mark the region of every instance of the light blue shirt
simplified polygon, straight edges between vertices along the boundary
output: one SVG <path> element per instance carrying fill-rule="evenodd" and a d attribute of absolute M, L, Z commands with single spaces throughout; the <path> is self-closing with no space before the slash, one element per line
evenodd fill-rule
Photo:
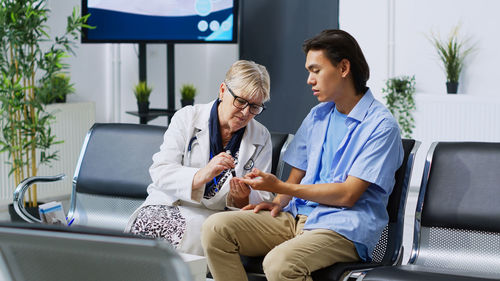
<path fill-rule="evenodd" d="M 336 183 L 344 182 L 349 175 L 372 183 L 361 196 L 352 208 L 328 206 L 320 204 L 311 211 L 303 229 L 330 229 L 344 236 L 354 243 L 360 257 L 364 260 L 371 260 L 371 255 L 382 232 L 388 221 L 388 215 L 386 209 L 387 202 L 395 181 L 395 173 L 402 163 L 403 157 L 403 149 L 398 124 L 388 110 L 380 102 L 376 101 L 369 89 L 348 115 L 345 121 L 347 132 L 335 152 L 331 169 L 331 182 Z M 318 104 L 312 109 L 302 123 L 284 156 L 284 160 L 292 166 L 306 172 L 300 184 L 314 184 L 319 171 L 323 144 L 324 143 L 310 140 L 325 140 L 331 112 L 336 105 L 332 102 Z M 284 209 L 293 215 L 297 216 L 297 203 L 299 199 L 294 197 Z"/>
<path fill-rule="evenodd" d="M 347 115 L 340 113 L 335 106 L 329 116 L 330 116 L 325 139 L 323 143 L 320 166 L 314 183 L 327 183 L 332 182 L 332 174 L 331 172 L 334 161 L 334 155 L 348 130 L 346 122 Z M 297 213 L 299 214 L 309 216 L 310 212 L 318 205 L 318 203 L 311 201 L 296 198 Z"/>

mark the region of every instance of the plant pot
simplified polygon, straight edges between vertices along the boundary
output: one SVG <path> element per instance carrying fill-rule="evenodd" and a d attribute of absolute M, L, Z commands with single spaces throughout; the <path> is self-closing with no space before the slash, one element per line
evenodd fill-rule
<path fill-rule="evenodd" d="M 148 113 L 149 111 L 149 102 L 137 102 L 138 108 L 138 112 L 141 113 Z"/>
<path fill-rule="evenodd" d="M 27 222 L 19 216 L 16 212 L 14 208 L 14 206 L 12 203 L 8 205 L 8 209 L 11 220 L 11 222 Z M 27 212 L 36 218 L 40 218 L 38 210 L 38 207 L 30 207 L 26 205 L 25 206 Z M 40 202 L 37 204 L 40 205 L 44 203 Z"/>
<path fill-rule="evenodd" d="M 458 82 L 446 82 L 447 92 L 449 94 L 456 94 L 457 92 L 458 86 Z"/>
<path fill-rule="evenodd" d="M 182 107 L 184 107 L 188 105 L 192 105 L 194 104 L 194 100 L 187 100 L 181 99 L 181 103 Z"/>

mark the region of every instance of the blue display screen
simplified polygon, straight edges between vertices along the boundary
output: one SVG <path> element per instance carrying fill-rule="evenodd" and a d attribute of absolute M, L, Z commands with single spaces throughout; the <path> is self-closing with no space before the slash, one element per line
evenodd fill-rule
<path fill-rule="evenodd" d="M 217 42 L 236 42 L 237 20 L 237 0 L 82 0 L 83 14 L 90 14 L 87 24 L 95 27 L 95 29 L 83 29 L 82 42 L 176 42 L 180 43 Z"/>

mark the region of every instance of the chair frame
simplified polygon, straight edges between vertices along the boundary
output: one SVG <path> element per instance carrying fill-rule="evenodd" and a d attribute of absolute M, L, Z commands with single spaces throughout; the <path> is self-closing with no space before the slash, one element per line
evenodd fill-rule
<path fill-rule="evenodd" d="M 422 180 L 416 207 L 414 223 L 414 231 L 412 248 L 409 261 L 407 263 L 412 264 L 417 260 L 420 249 L 421 223 L 421 218 L 422 214 L 425 195 L 427 188 L 428 181 L 430 174 L 430 169 L 432 165 L 432 161 L 435 150 L 438 142 L 433 142 L 430 147 L 427 154 L 424 166 Z"/>

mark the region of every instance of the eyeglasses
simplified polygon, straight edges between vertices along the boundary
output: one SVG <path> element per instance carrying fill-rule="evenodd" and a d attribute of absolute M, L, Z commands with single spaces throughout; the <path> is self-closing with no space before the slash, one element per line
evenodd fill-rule
<path fill-rule="evenodd" d="M 264 111 L 266 109 L 264 105 L 261 105 L 250 103 L 246 100 L 234 94 L 232 90 L 229 88 L 227 84 L 226 83 L 226 87 L 231 95 L 234 97 L 233 104 L 235 107 L 242 110 L 249 106 L 249 112 L 254 115 L 258 115 Z"/>

